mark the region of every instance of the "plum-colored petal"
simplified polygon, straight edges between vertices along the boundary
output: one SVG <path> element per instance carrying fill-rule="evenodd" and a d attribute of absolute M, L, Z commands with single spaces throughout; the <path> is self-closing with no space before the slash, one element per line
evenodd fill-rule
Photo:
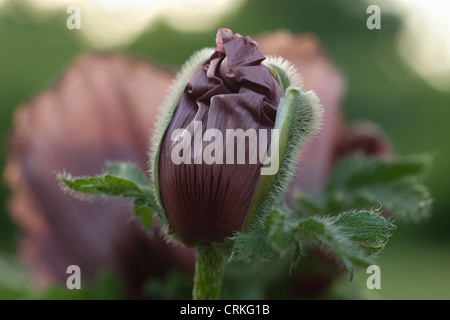
<path fill-rule="evenodd" d="M 172 228 L 180 237 L 185 244 L 192 245 L 202 243 L 219 242 L 241 230 L 260 174 L 261 163 L 250 164 L 247 156 L 245 164 L 236 164 L 237 150 L 235 152 L 235 164 L 226 163 L 227 148 L 225 138 L 227 129 L 254 129 L 258 133 L 260 129 L 273 129 L 276 113 L 281 96 L 281 89 L 267 67 L 261 64 L 265 58 L 260 52 L 256 43 L 248 37 L 245 38 L 226 29 L 220 29 L 217 34 L 217 48 L 213 55 L 200 67 L 193 74 L 187 84 L 186 89 L 165 133 L 161 147 L 159 162 L 159 184 L 162 203 L 168 220 Z M 194 148 L 194 121 L 202 121 L 201 135 L 208 129 L 217 129 L 222 133 L 223 143 L 223 164 L 194 164 L 194 153 L 191 154 L 191 164 L 175 164 L 171 158 L 173 148 L 172 133 L 178 129 L 188 129 L 192 138 L 192 148 Z M 245 148 L 246 155 L 250 150 L 248 142 Z M 205 149 L 206 142 L 201 147 Z"/>
<path fill-rule="evenodd" d="M 158 106 L 162 101 L 172 78 L 173 73 L 147 63 L 119 56 L 86 54 L 76 60 L 57 83 L 17 110 L 14 122 L 14 131 L 11 138 L 5 175 L 12 190 L 10 210 L 14 219 L 25 232 L 20 250 L 41 285 L 53 281 L 66 281 L 66 267 L 73 264 L 80 266 L 83 280 L 92 280 L 102 268 L 111 268 L 121 276 L 128 296 L 136 295 L 141 284 L 149 276 L 162 274 L 173 267 L 193 272 L 194 257 L 192 250 L 179 246 L 168 245 L 159 235 L 156 229 L 153 237 L 143 230 L 137 220 L 131 218 L 131 208 L 120 201 L 97 201 L 93 203 L 82 202 L 62 193 L 55 177 L 56 172 L 64 169 L 75 175 L 92 175 L 101 173 L 107 160 L 123 160 L 137 163 L 142 170 L 146 170 L 148 142 L 154 124 Z"/>

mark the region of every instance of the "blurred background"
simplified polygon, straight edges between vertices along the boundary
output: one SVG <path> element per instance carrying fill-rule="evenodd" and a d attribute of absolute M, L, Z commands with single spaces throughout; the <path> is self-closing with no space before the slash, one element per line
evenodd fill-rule
<path fill-rule="evenodd" d="M 445 0 L 422 1 L 418 0 L 375 1 L 333 0 L 310 1 L 292 0 L 275 1 L 265 0 L 187 0 L 183 1 L 141 0 L 128 1 L 110 0 L 71 1 L 59 0 L 0 0 L 0 140 L 1 144 L 0 167 L 4 166 L 7 140 L 12 128 L 14 110 L 53 82 L 78 54 L 87 51 L 118 52 L 132 55 L 171 67 L 179 67 L 196 49 L 214 45 L 214 37 L 218 27 L 226 27 L 243 35 L 256 36 L 267 31 L 284 29 L 296 34 L 315 33 L 329 57 L 345 77 L 347 88 L 343 103 L 344 117 L 349 121 L 362 118 L 372 120 L 380 125 L 392 140 L 395 151 L 400 155 L 431 153 L 434 161 L 425 183 L 430 189 L 435 200 L 432 217 L 419 223 L 400 223 L 388 245 L 377 261 L 382 271 L 382 289 L 367 294 L 371 297 L 386 299 L 450 299 L 450 142 L 450 19 L 450 3 Z M 16 257 L 17 247 L 21 232 L 8 215 L 7 202 L 10 191 L 3 183 L 0 190 L 0 283 L 23 278 L 23 271 L 14 267 L 21 262 Z M 81 30 L 69 30 L 66 26 L 67 6 L 75 4 L 81 8 Z M 365 26 L 369 15 L 366 10 L 373 3 L 381 8 L 381 30 L 370 30 Z M 346 282 L 339 285 L 354 286 L 365 283 L 366 273 L 360 269 L 353 284 Z"/>

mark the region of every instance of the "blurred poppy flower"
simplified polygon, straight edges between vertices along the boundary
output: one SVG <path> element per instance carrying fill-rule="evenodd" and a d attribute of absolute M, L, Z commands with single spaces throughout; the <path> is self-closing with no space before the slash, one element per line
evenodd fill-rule
<path fill-rule="evenodd" d="M 139 222 L 131 219 L 131 212 L 125 204 L 117 201 L 85 203 L 62 193 L 55 178 L 55 171 L 62 168 L 79 175 L 100 173 L 106 160 L 125 160 L 138 164 L 142 170 L 146 170 L 148 138 L 155 121 L 156 109 L 161 102 L 173 76 L 172 72 L 154 66 L 147 63 L 118 56 L 84 54 L 79 57 L 53 86 L 16 111 L 14 131 L 9 145 L 6 177 L 13 191 L 10 206 L 11 215 L 25 233 L 19 249 L 39 284 L 56 281 L 65 283 L 67 266 L 74 264 L 81 268 L 83 281 L 93 280 L 102 268 L 112 268 L 123 280 L 124 289 L 128 297 L 136 297 L 144 280 L 150 276 L 160 276 L 174 268 L 193 274 L 194 252 L 180 246 L 168 245 L 158 234 L 157 229 L 152 236 L 142 229 Z"/>
<path fill-rule="evenodd" d="M 164 98 L 174 73 L 142 61 L 115 55 L 84 54 L 71 65 L 57 83 L 17 110 L 14 122 L 14 128 L 9 145 L 5 177 L 12 191 L 9 208 L 14 219 L 24 232 L 19 250 L 38 284 L 44 285 L 52 281 L 65 282 L 67 265 L 75 264 L 81 267 L 84 280 L 93 280 L 101 268 L 109 268 L 115 271 L 122 280 L 127 298 L 140 297 L 143 282 L 151 276 L 161 276 L 172 268 L 194 274 L 194 251 L 179 245 L 168 244 L 160 238 L 156 229 L 151 236 L 133 219 L 127 207 L 116 201 L 85 203 L 61 193 L 54 175 L 55 171 L 64 168 L 75 175 L 98 174 L 107 160 L 123 160 L 137 163 L 142 169 L 146 169 L 148 142 L 154 125 L 158 107 Z M 320 134 L 307 145 L 298 173 L 291 190 L 301 190 L 305 192 L 316 192 L 323 188 L 334 162 L 342 152 L 367 151 L 367 145 L 357 141 L 368 141 L 365 129 L 348 132 L 342 119 L 340 107 L 345 87 L 341 75 L 329 61 L 314 36 L 294 36 L 284 31 L 255 38 L 262 53 L 280 55 L 293 62 L 303 76 L 305 89 L 313 89 L 321 100 L 325 111 L 324 125 Z M 383 147 L 369 148 L 374 156 L 388 153 L 389 149 L 384 135 L 371 135 L 371 144 Z"/>

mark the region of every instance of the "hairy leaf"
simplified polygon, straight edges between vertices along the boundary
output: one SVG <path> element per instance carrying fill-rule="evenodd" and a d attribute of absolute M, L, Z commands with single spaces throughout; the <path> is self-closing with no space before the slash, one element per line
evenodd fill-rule
<path fill-rule="evenodd" d="M 273 210 L 266 218 L 265 224 L 265 228 L 270 239 L 277 249 L 283 251 L 289 248 L 292 244 L 294 240 L 294 234 L 293 230 L 286 222 L 286 216 L 281 211 L 277 210 Z"/>
<path fill-rule="evenodd" d="M 152 227 L 153 216 L 157 207 L 154 190 L 150 186 L 144 173 L 140 169 L 133 165 L 128 163 L 115 162 L 111 162 L 106 165 L 107 169 L 105 174 L 99 176 L 89 177 L 77 177 L 73 178 L 69 175 L 58 175 L 58 177 L 63 184 L 63 187 L 78 196 L 88 195 L 89 196 L 98 196 L 117 197 L 134 198 L 134 208 L 135 213 L 140 219 L 144 227 L 148 229 Z"/>
<path fill-rule="evenodd" d="M 375 212 L 369 211 L 353 211 L 341 213 L 340 215 L 333 217 L 314 216 L 303 219 L 298 224 L 296 232 L 299 242 L 308 242 L 313 245 L 321 247 L 334 253 L 342 262 L 350 274 L 350 279 L 352 279 L 354 273 L 353 264 L 365 266 L 370 264 L 370 257 L 377 252 L 384 248 L 391 233 L 396 228 L 393 224 Z"/>
<path fill-rule="evenodd" d="M 150 185 L 145 174 L 137 167 L 133 165 L 128 163 L 116 162 L 107 163 L 107 171 L 110 175 L 130 181 L 136 185 L 139 189 L 142 194 L 145 195 L 147 202 L 150 207 L 156 208 L 156 199 L 154 191 Z"/>
<path fill-rule="evenodd" d="M 244 259 L 257 260 L 266 260 L 270 258 L 272 251 L 272 246 L 270 241 L 265 230 L 262 228 L 260 229 L 255 229 L 248 232 L 243 232 L 239 233 L 234 237 L 234 241 L 232 249 L 232 257 Z"/>

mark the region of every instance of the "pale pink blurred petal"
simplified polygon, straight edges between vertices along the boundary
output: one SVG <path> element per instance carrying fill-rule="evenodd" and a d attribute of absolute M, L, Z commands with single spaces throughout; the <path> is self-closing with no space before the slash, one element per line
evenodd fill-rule
<path fill-rule="evenodd" d="M 111 267 L 123 278 L 126 292 L 130 296 L 134 296 L 147 276 L 162 274 L 173 266 L 193 273 L 193 251 L 179 246 L 167 245 L 156 233 L 152 239 L 135 218 L 131 219 L 131 208 L 121 201 L 97 201 L 93 203 L 82 202 L 62 193 L 55 177 L 56 172 L 64 169 L 75 175 L 87 175 L 100 174 L 106 160 L 123 160 L 137 163 L 142 170 L 146 170 L 149 140 L 157 115 L 157 108 L 162 101 L 173 77 L 173 73 L 146 63 L 121 56 L 86 54 L 78 58 L 69 68 L 61 79 L 48 90 L 17 110 L 14 129 L 9 148 L 9 156 L 5 174 L 12 191 L 10 210 L 14 219 L 20 226 L 24 233 L 21 249 L 24 258 L 40 284 L 45 284 L 51 281 L 65 281 L 67 266 L 73 264 L 81 266 L 83 280 L 93 280 L 102 267 Z"/>

